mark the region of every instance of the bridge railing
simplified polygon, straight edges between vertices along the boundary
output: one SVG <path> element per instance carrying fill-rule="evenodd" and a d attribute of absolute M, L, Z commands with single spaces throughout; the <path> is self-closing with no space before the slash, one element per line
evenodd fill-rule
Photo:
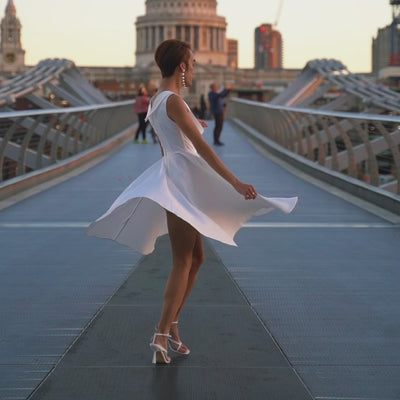
<path fill-rule="evenodd" d="M 299 155 L 310 161 L 336 172 L 341 173 L 392 193 L 400 194 L 400 117 L 396 116 L 325 111 L 281 106 L 240 99 L 231 99 L 228 109 L 230 116 L 241 121 L 275 143 L 290 151 Z"/>
<path fill-rule="evenodd" d="M 4 112 L 0 114 L 0 165 L 1 169 L 0 182 L 13 178 L 44 168 L 84 151 L 122 132 L 135 123 L 137 117 L 133 111 L 134 100 L 120 102 L 77 107 L 59 108 L 40 110 Z"/>

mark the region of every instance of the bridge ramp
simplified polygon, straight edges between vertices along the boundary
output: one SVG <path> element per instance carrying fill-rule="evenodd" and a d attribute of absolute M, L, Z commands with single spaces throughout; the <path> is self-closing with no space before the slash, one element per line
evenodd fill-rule
<path fill-rule="evenodd" d="M 299 196 L 299 203 L 292 215 L 273 213 L 250 221 L 237 235 L 237 248 L 206 239 L 207 260 L 181 321 L 181 333 L 193 353 L 186 359 L 177 359 L 172 366 L 157 368 L 152 366 L 148 341 L 158 317 L 162 292 L 170 263 L 168 240 L 162 237 L 154 253 L 145 258 L 113 242 L 86 237 L 86 224 L 101 214 L 130 181 L 160 156 L 158 146 L 130 144 L 96 167 L 0 212 L 0 278 L 2 339 L 0 343 L 0 399 L 120 399 L 124 398 L 217 399 L 333 399 L 374 398 L 394 400 L 399 398 L 400 348 L 398 341 L 400 324 L 398 283 L 400 277 L 398 258 L 399 226 L 361 207 L 355 200 L 333 190 L 327 191 L 254 148 L 229 121 L 224 127 L 223 136 L 226 146 L 216 149 L 228 166 L 243 180 L 254 183 L 259 192 L 271 196 Z M 213 122 L 204 137 L 211 143 Z"/>

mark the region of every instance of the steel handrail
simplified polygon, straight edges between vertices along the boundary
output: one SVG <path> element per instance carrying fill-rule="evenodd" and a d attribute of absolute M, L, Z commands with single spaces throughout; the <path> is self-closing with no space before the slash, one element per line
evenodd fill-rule
<path fill-rule="evenodd" d="M 363 181 L 371 185 L 396 194 L 400 195 L 400 116 L 367 114 L 351 112 L 320 110 L 263 103 L 250 100 L 234 98 L 230 102 L 228 109 L 230 115 L 240 120 L 264 136 L 290 151 L 320 165 L 335 171 Z"/>

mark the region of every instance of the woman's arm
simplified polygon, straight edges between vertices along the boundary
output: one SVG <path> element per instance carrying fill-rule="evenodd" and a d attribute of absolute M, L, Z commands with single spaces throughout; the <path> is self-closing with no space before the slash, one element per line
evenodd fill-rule
<path fill-rule="evenodd" d="M 176 95 L 171 95 L 167 101 L 167 114 L 178 126 L 181 130 L 191 141 L 198 152 L 213 169 L 234 187 L 237 192 L 241 194 L 247 199 L 253 199 L 256 197 L 257 193 L 253 185 L 243 183 L 228 169 L 211 147 L 203 138 L 195 124 L 191 113 L 188 109 L 182 98 Z"/>

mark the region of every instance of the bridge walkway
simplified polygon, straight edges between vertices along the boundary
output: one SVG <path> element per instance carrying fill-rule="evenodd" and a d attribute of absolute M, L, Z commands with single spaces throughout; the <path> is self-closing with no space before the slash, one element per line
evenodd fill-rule
<path fill-rule="evenodd" d="M 163 289 L 170 266 L 170 253 L 167 237 L 160 238 L 154 253 L 145 257 L 113 242 L 87 237 L 84 232 L 87 224 L 101 214 L 134 177 L 160 157 L 158 146 L 129 144 L 95 167 L 0 211 L 0 399 L 60 400 L 179 399 L 217 400 L 400 399 L 400 316 L 399 223 L 397 219 L 334 189 L 310 180 L 254 147 L 233 123 L 227 122 L 222 133 L 226 146 L 216 149 L 223 160 L 242 180 L 255 183 L 259 192 L 271 196 L 299 196 L 299 204 L 291 215 L 276 212 L 251 220 L 237 235 L 238 248 L 205 239 L 207 259 L 181 320 L 181 334 L 193 353 L 188 357 L 175 357 L 172 366 L 152 367 L 148 341 L 159 315 Z M 211 143 L 212 121 L 204 134 Z"/>

